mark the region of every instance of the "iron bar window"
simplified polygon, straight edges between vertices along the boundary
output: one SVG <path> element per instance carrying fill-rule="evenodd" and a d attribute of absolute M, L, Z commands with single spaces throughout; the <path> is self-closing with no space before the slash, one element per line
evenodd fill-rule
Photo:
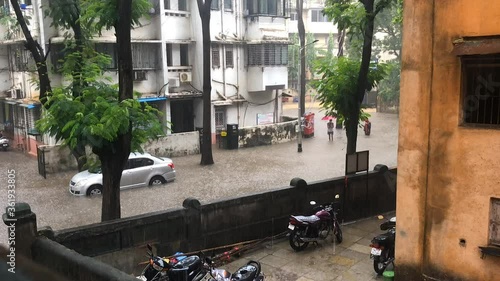
<path fill-rule="evenodd" d="M 462 119 L 464 124 L 469 124 L 483 126 L 491 126 L 500 127 L 500 54 L 495 55 L 467 56 L 462 57 Z"/>
<path fill-rule="evenodd" d="M 247 46 L 247 61 L 249 66 L 286 66 L 288 63 L 288 45 L 284 44 L 253 44 Z"/>
<path fill-rule="evenodd" d="M 225 48 L 225 67 L 228 68 L 233 68 L 234 66 L 233 46 L 234 45 L 226 45 Z"/>
<path fill-rule="evenodd" d="M 211 49 L 212 47 L 212 68 L 219 68 L 221 63 L 220 58 L 220 45 L 218 44 L 212 44 Z"/>

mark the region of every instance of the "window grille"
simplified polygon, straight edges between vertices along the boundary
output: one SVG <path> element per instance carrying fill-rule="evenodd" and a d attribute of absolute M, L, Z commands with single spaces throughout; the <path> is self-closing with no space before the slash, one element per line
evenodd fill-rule
<path fill-rule="evenodd" d="M 232 0 L 224 0 L 224 10 L 227 11 L 233 11 L 233 7 Z M 211 0 L 213 1 L 215 0 Z M 237 1 L 239 0 L 235 0 Z"/>
<path fill-rule="evenodd" d="M 211 10 L 220 10 L 220 5 L 219 1 L 221 0 L 212 0 L 211 3 Z"/>
<path fill-rule="evenodd" d="M 226 60 L 225 64 L 226 68 L 230 68 L 234 67 L 234 61 L 233 50 L 233 46 L 231 45 L 226 45 L 225 48 L 225 60 Z"/>
<path fill-rule="evenodd" d="M 323 10 L 319 9 L 315 9 L 311 10 L 311 21 L 314 22 L 329 22 L 329 21 L 326 15 L 323 15 Z"/>
<path fill-rule="evenodd" d="M 284 44 L 256 44 L 254 45 L 248 45 L 248 55 L 248 66 L 286 66 L 288 63 L 288 46 Z"/>
<path fill-rule="evenodd" d="M 489 236 L 489 244 L 492 245 L 500 246 L 500 199 L 498 198 L 492 198 L 491 200 L 490 213 Z"/>
<path fill-rule="evenodd" d="M 462 58 L 462 99 L 463 123 L 468 124 L 494 126 L 500 126 L 500 55 L 486 55 L 484 56 L 471 56 Z"/>
<path fill-rule="evenodd" d="M 219 68 L 221 63 L 220 58 L 219 44 L 212 44 L 212 67 L 215 68 Z"/>
<path fill-rule="evenodd" d="M 159 69 L 159 61 L 160 61 L 158 53 L 159 48 L 160 44 L 148 43 L 133 43 L 131 47 L 132 47 L 132 60 L 134 69 Z"/>

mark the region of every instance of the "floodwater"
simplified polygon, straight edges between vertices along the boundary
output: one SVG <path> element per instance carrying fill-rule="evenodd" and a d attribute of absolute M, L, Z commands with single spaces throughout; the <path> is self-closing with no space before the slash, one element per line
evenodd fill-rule
<path fill-rule="evenodd" d="M 303 139 L 303 152 L 297 153 L 297 141 L 276 145 L 234 150 L 222 150 L 214 145 L 213 151 L 214 165 L 200 166 L 201 155 L 186 156 L 173 158 L 177 174 L 176 181 L 159 187 L 130 189 L 121 192 L 121 202 L 122 218 L 171 208 L 180 208 L 184 199 L 190 197 L 197 198 L 202 204 L 223 198 L 234 197 L 272 189 L 287 186 L 292 178 L 299 177 L 307 181 L 315 181 L 344 175 L 346 141 L 345 130 L 335 129 L 334 141 L 328 141 L 326 122 L 321 120 L 322 114 L 316 109 L 311 109 L 315 114 L 315 137 Z M 16 201 L 29 203 L 33 212 L 36 213 L 38 227 L 49 226 L 56 230 L 99 222 L 101 211 L 101 197 L 92 198 L 72 196 L 68 191 L 68 184 L 75 171 L 48 175 L 46 180 L 38 174 L 36 159 L 13 150 L 5 152 L 0 151 L 0 206 L 3 214 L 8 202 L 7 195 L 7 179 L 9 170 L 15 170 Z M 371 170 L 377 164 L 384 164 L 390 167 L 395 167 L 397 163 L 398 116 L 394 114 L 371 113 L 372 130 L 370 136 L 365 136 L 362 129 L 359 129 L 357 151 L 370 150 L 369 165 Z M 7 227 L 2 223 L 0 227 L 0 243 L 5 244 L 7 240 Z M 295 117 L 297 110 L 287 109 L 284 113 Z"/>

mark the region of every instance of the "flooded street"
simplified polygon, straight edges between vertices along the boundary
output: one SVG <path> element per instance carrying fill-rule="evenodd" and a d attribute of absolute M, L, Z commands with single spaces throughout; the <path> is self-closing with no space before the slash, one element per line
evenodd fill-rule
<path fill-rule="evenodd" d="M 234 150 L 222 150 L 214 145 L 213 154 L 215 164 L 210 166 L 199 166 L 201 155 L 186 156 L 173 158 L 177 175 L 175 182 L 158 187 L 150 188 L 140 188 L 122 191 L 121 196 L 122 217 L 126 217 L 149 212 L 181 207 L 184 198 L 193 197 L 205 203 L 215 200 L 287 186 L 292 178 L 299 177 L 309 182 L 344 175 L 346 140 L 345 131 L 336 129 L 333 142 L 328 141 L 326 121 L 321 121 L 322 114 L 317 113 L 315 120 L 315 137 L 303 139 L 303 153 L 297 153 L 297 141 L 276 145 Z M 38 174 L 36 158 L 27 156 L 19 152 L 11 150 L 6 152 L 0 152 L 0 206 L 3 213 L 7 204 L 7 170 L 15 170 L 16 180 L 16 202 L 28 202 L 37 217 L 38 227 L 50 226 L 54 229 L 60 229 L 100 222 L 101 198 L 75 197 L 68 192 L 68 184 L 75 171 L 47 175 L 47 180 Z M 393 114 L 371 113 L 372 131 L 371 136 L 365 136 L 362 129 L 359 130 L 357 151 L 370 150 L 370 169 L 377 164 L 384 164 L 390 167 L 397 166 L 397 156 L 398 116 Z M 7 232 L 6 226 L 2 223 L 0 227 L 0 240 L 2 244 L 6 242 Z M 296 109 L 288 109 L 285 113 L 291 116 L 296 116 Z"/>

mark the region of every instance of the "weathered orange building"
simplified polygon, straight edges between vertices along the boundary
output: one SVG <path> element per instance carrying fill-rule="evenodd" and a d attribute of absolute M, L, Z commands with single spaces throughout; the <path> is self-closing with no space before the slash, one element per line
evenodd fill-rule
<path fill-rule="evenodd" d="M 500 85 L 500 1 L 482 0 L 404 0 L 403 41 L 398 168 L 396 259 L 396 280 L 500 280 Z"/>

